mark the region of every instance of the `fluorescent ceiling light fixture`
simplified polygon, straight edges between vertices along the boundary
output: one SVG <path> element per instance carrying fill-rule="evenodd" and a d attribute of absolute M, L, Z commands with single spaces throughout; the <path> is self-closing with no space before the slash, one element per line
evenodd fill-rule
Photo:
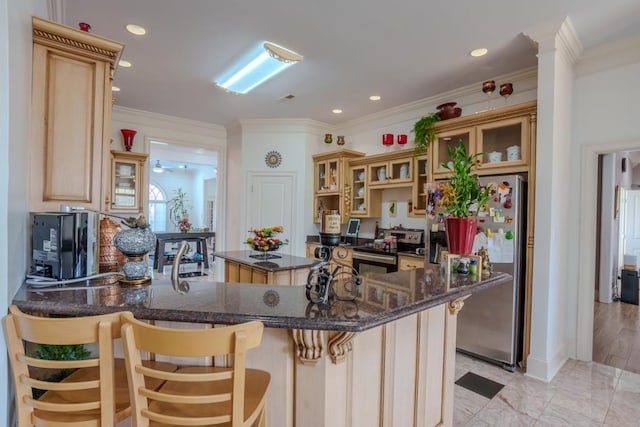
<path fill-rule="evenodd" d="M 262 83 L 285 69 L 298 62 L 302 61 L 302 56 L 290 50 L 270 42 L 263 42 L 225 72 L 216 80 L 215 84 L 220 87 L 228 91 L 241 94 L 245 94 Z"/>
<path fill-rule="evenodd" d="M 340 114 L 344 111 L 341 109 L 334 109 L 331 111 L 335 114 Z"/>
<path fill-rule="evenodd" d="M 149 140 L 150 144 L 163 145 L 168 145 L 168 143 L 166 142 L 159 141 L 153 140 Z"/>
<path fill-rule="evenodd" d="M 473 57 L 480 57 L 485 55 L 488 53 L 488 49 L 484 48 L 473 49 L 469 54 Z"/>
<path fill-rule="evenodd" d="M 112 86 L 112 92 L 120 92 L 121 89 L 120 88 L 116 86 Z"/>
<path fill-rule="evenodd" d="M 152 170 L 156 173 L 163 173 L 164 171 L 163 167 L 162 166 L 159 161 L 158 159 L 155 165 Z"/>
<path fill-rule="evenodd" d="M 125 27 L 127 31 L 135 35 L 142 35 L 146 34 L 146 29 L 141 26 L 134 24 L 129 24 L 125 26 Z"/>
<path fill-rule="evenodd" d="M 368 98 L 372 101 L 378 101 L 382 98 L 381 97 L 380 95 L 373 95 Z"/>
<path fill-rule="evenodd" d="M 127 68 L 132 67 L 132 63 L 126 60 L 121 60 L 123 59 L 119 60 L 118 65 L 122 67 Z"/>

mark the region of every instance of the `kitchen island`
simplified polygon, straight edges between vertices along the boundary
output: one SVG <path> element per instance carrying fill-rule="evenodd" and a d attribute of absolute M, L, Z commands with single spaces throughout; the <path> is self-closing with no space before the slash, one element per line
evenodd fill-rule
<path fill-rule="evenodd" d="M 270 252 L 246 251 L 215 252 L 214 257 L 224 260 L 224 282 L 231 282 L 288 285 L 305 285 L 310 268 L 320 262 L 319 260 L 283 254 L 277 251 Z"/>
<path fill-rule="evenodd" d="M 190 323 L 184 327 L 207 327 L 218 324 L 233 324 L 253 320 L 261 320 L 266 326 L 261 347 L 249 353 L 248 366 L 268 370 L 273 378 L 268 397 L 268 425 L 289 427 L 340 426 L 427 426 L 452 424 L 455 353 L 456 318 L 465 298 L 473 293 L 509 279 L 509 275 L 498 273 L 477 282 L 468 276 L 454 276 L 448 288 L 437 270 L 417 269 L 362 278 L 360 297 L 353 301 L 334 300 L 325 305 L 307 303 L 304 286 L 287 286 L 202 282 L 177 285 L 165 280 L 154 281 L 151 286 L 142 288 L 123 288 L 116 283 L 92 282 L 84 286 L 70 288 L 30 289 L 23 284 L 12 302 L 23 310 L 32 313 L 67 315 L 88 315 L 130 310 L 136 317 L 149 320 Z"/>

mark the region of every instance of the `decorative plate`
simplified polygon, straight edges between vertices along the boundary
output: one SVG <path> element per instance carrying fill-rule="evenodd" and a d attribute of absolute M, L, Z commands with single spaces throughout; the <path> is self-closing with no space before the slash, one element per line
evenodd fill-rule
<path fill-rule="evenodd" d="M 275 151 L 271 151 L 267 153 L 265 157 L 265 161 L 267 165 L 268 166 L 272 168 L 276 168 L 281 164 L 282 158 L 281 154 L 279 152 Z"/>

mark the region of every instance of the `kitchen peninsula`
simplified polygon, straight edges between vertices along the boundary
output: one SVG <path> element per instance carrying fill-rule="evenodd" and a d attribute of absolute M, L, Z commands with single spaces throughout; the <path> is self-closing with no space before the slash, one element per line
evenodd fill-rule
<path fill-rule="evenodd" d="M 12 302 L 26 312 L 63 315 L 89 315 L 128 310 L 138 318 L 157 321 L 186 322 L 198 325 L 231 324 L 260 319 L 266 326 L 261 346 L 248 354 L 248 365 L 269 371 L 273 378 L 268 397 L 268 425 L 292 427 L 351 426 L 429 426 L 452 424 L 455 353 L 456 319 L 465 299 L 473 293 L 508 280 L 508 275 L 499 272 L 476 282 L 469 276 L 454 276 L 448 288 L 439 271 L 420 269 L 363 277 L 360 295 L 355 301 L 332 301 L 327 305 L 307 303 L 304 286 L 286 286 L 229 283 L 195 282 L 175 288 L 169 280 L 154 281 L 150 287 L 124 288 L 115 283 L 92 282 L 84 286 L 32 289 L 23 284 Z"/>

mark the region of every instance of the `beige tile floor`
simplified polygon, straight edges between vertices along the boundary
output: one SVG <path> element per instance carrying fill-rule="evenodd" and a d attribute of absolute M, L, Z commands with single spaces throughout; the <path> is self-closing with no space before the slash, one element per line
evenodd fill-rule
<path fill-rule="evenodd" d="M 456 354 L 456 380 L 469 371 L 505 385 L 492 400 L 456 385 L 455 390 L 454 415 L 454 426 L 622 426 L 640 426 L 640 374 L 635 373 L 593 362 L 567 361 L 551 382 L 547 383 L 527 377 L 521 372 L 510 373 L 500 367 L 460 354 Z"/>

